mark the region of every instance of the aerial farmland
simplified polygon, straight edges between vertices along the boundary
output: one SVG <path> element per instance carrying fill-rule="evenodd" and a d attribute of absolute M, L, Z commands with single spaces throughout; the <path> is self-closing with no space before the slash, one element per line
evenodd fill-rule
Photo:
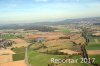
<path fill-rule="evenodd" d="M 38 66 L 41 64 L 41 66 L 48 66 L 46 65 L 53 66 L 64 66 L 69 65 L 76 66 L 82 66 L 87 65 L 85 66 L 90 66 L 90 63 L 79 63 L 82 61 L 81 58 L 87 58 L 87 55 L 89 59 L 95 58 L 96 60 L 93 62 L 91 63 L 95 64 L 99 64 L 100 62 L 99 60 L 100 56 L 100 47 L 99 28 L 98 30 L 96 29 L 88 28 L 86 25 L 82 24 L 87 27 L 85 27 L 85 28 L 79 24 L 76 28 L 76 24 L 67 24 L 65 25 L 57 25 L 53 26 L 49 25 L 48 26 L 52 28 L 52 31 L 45 31 L 48 29 L 41 31 L 41 30 L 19 29 L 14 30 L 12 29 L 5 30 L 5 29 L 0 30 L 0 58 L 5 60 L 0 60 L 1 66 L 5 65 L 9 63 L 14 63 L 16 64 L 17 62 L 23 64 L 25 66 L 25 65 Z M 65 63 L 57 62 L 51 62 L 52 59 L 77 59 L 77 63 L 74 63 L 74 60 L 72 64 L 71 62 L 73 61 Z M 92 25 L 93 28 L 93 26 L 97 27 L 94 25 Z M 88 54 L 85 56 L 83 55 Z M 73 63 L 76 64 L 74 65 L 73 65 Z M 85 51 L 87 52 L 84 52 Z"/>
<path fill-rule="evenodd" d="M 100 66 L 100 0 L 0 0 L 0 66 Z"/>

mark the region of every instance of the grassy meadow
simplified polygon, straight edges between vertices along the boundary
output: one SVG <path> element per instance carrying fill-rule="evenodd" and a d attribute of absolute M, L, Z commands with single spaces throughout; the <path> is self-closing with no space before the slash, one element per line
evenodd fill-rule
<path fill-rule="evenodd" d="M 17 38 L 17 36 L 13 34 L 2 34 L 1 33 L 0 38 L 5 39 L 12 39 Z"/>

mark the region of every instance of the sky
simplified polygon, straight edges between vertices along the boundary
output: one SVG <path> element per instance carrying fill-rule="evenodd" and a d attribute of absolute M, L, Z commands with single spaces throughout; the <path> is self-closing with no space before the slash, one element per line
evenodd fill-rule
<path fill-rule="evenodd" d="M 78 18 L 93 17 L 100 17 L 100 0 L 0 0 L 0 23 L 20 23 L 35 22 L 51 21 L 56 21 L 73 18 Z"/>

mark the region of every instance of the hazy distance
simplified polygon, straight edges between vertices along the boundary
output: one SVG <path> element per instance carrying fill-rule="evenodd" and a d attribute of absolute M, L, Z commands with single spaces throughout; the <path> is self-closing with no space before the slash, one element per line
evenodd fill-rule
<path fill-rule="evenodd" d="M 0 24 L 9 23 L 21 23 L 36 22 L 51 21 L 57 21 L 67 19 L 83 18 L 88 17 L 100 17 L 100 8 L 99 10 L 100 6 L 100 0 L 0 0 Z"/>

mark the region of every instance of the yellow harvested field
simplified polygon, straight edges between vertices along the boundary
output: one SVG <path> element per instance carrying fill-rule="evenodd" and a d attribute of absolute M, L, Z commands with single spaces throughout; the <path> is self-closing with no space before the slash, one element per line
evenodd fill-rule
<path fill-rule="evenodd" d="M 87 50 L 87 53 L 91 55 L 95 55 L 99 54 L 100 56 L 100 50 Z"/>
<path fill-rule="evenodd" d="M 71 32 L 81 32 L 77 29 L 70 29 Z"/>
<path fill-rule="evenodd" d="M 61 39 L 57 40 L 54 40 L 45 42 L 44 44 L 45 44 L 49 47 L 62 45 L 67 44 L 71 44 L 70 40 L 69 39 L 65 39 L 59 40 Z"/>
<path fill-rule="evenodd" d="M 6 49 L 2 49 L 4 50 L 0 50 L 0 60 L 1 58 L 0 63 L 3 63 L 13 61 L 12 56 L 14 54 L 15 54 L 12 50 Z"/>
<path fill-rule="evenodd" d="M 100 42 L 98 39 L 94 39 L 97 44 L 99 44 Z"/>
<path fill-rule="evenodd" d="M 80 52 L 73 51 L 71 50 L 65 49 L 63 50 L 59 50 L 59 52 L 63 52 L 63 53 L 72 55 L 75 54 L 80 54 Z"/>
<path fill-rule="evenodd" d="M 20 47 L 24 46 L 25 47 L 29 45 L 30 44 L 25 41 L 25 40 L 18 38 L 16 39 L 9 39 L 15 42 L 17 44 L 14 44 L 10 47 L 8 48 L 16 47 Z"/>
<path fill-rule="evenodd" d="M 68 49 L 72 48 L 72 44 L 73 46 L 72 41 L 71 43 L 69 39 L 58 39 L 60 40 L 55 40 L 43 42 L 43 44 L 48 48 L 43 48 L 45 49 L 41 48 L 37 50 L 40 52 L 52 51 L 57 50 L 64 49 Z M 33 48 L 42 47 L 42 44 L 35 44 L 31 47 Z"/>
<path fill-rule="evenodd" d="M 100 36 L 100 32 L 98 32 L 92 35 L 99 36 Z"/>
<path fill-rule="evenodd" d="M 81 34 L 69 34 L 71 37 L 70 36 L 71 40 L 75 40 L 80 38 L 81 36 Z"/>
<path fill-rule="evenodd" d="M 75 42 L 77 44 L 84 44 L 85 43 L 85 39 L 82 37 L 80 37 L 71 41 Z"/>
<path fill-rule="evenodd" d="M 14 44 L 10 47 L 8 48 L 17 47 L 26 47 L 30 44 L 28 43 L 21 43 L 17 44 Z"/>
<path fill-rule="evenodd" d="M 61 37 L 69 39 L 68 38 L 71 40 L 76 40 L 76 42 L 80 41 L 84 41 L 83 42 L 85 41 L 82 39 L 85 39 L 80 37 L 82 37 L 81 34 L 82 33 L 69 33 L 55 32 L 39 32 L 35 34 L 28 34 L 24 37 L 27 39 L 30 38 L 34 39 L 35 38 L 41 37 L 46 38 L 44 39 L 48 41 L 51 40 L 59 40 Z M 79 42 L 79 43 L 80 43 L 81 42 Z"/>
<path fill-rule="evenodd" d="M 0 66 L 27 66 L 24 60 L 20 60 L 20 61 L 9 62 L 5 63 L 1 63 Z"/>
<path fill-rule="evenodd" d="M 64 33 L 56 32 L 39 32 L 35 34 L 28 34 L 24 37 L 27 38 L 32 38 L 43 37 L 47 39 L 52 39 L 57 38 L 64 35 L 62 34 Z"/>
<path fill-rule="evenodd" d="M 44 46 L 46 46 L 46 48 L 43 49 L 43 48 L 41 48 L 42 47 L 42 45 L 38 45 L 39 43 L 38 44 L 35 44 L 32 46 L 33 48 L 38 49 L 37 51 L 39 51 L 39 52 L 46 52 L 46 51 L 55 51 L 55 50 L 68 49 L 72 48 L 73 44 L 74 41 L 76 44 L 84 44 L 85 43 L 85 39 L 81 36 L 80 32 L 79 34 L 76 34 L 76 33 L 53 33 L 53 32 L 44 32 L 44 33 L 38 33 L 37 35 L 36 34 L 34 34 L 30 36 L 34 36 L 34 37 L 45 37 L 46 38 L 46 41 L 42 42 L 42 44 L 44 44 Z M 38 48 L 39 48 L 39 49 Z"/>
<path fill-rule="evenodd" d="M 22 39 L 18 38 L 16 39 L 9 39 L 11 40 L 18 44 L 19 43 L 26 43 L 26 41 Z"/>
<path fill-rule="evenodd" d="M 0 63 L 4 63 L 13 61 L 12 55 L 0 55 Z"/>
<path fill-rule="evenodd" d="M 0 50 L 0 55 L 9 54 L 14 54 L 16 53 L 11 50 L 7 49 L 2 49 L 4 50 Z"/>

